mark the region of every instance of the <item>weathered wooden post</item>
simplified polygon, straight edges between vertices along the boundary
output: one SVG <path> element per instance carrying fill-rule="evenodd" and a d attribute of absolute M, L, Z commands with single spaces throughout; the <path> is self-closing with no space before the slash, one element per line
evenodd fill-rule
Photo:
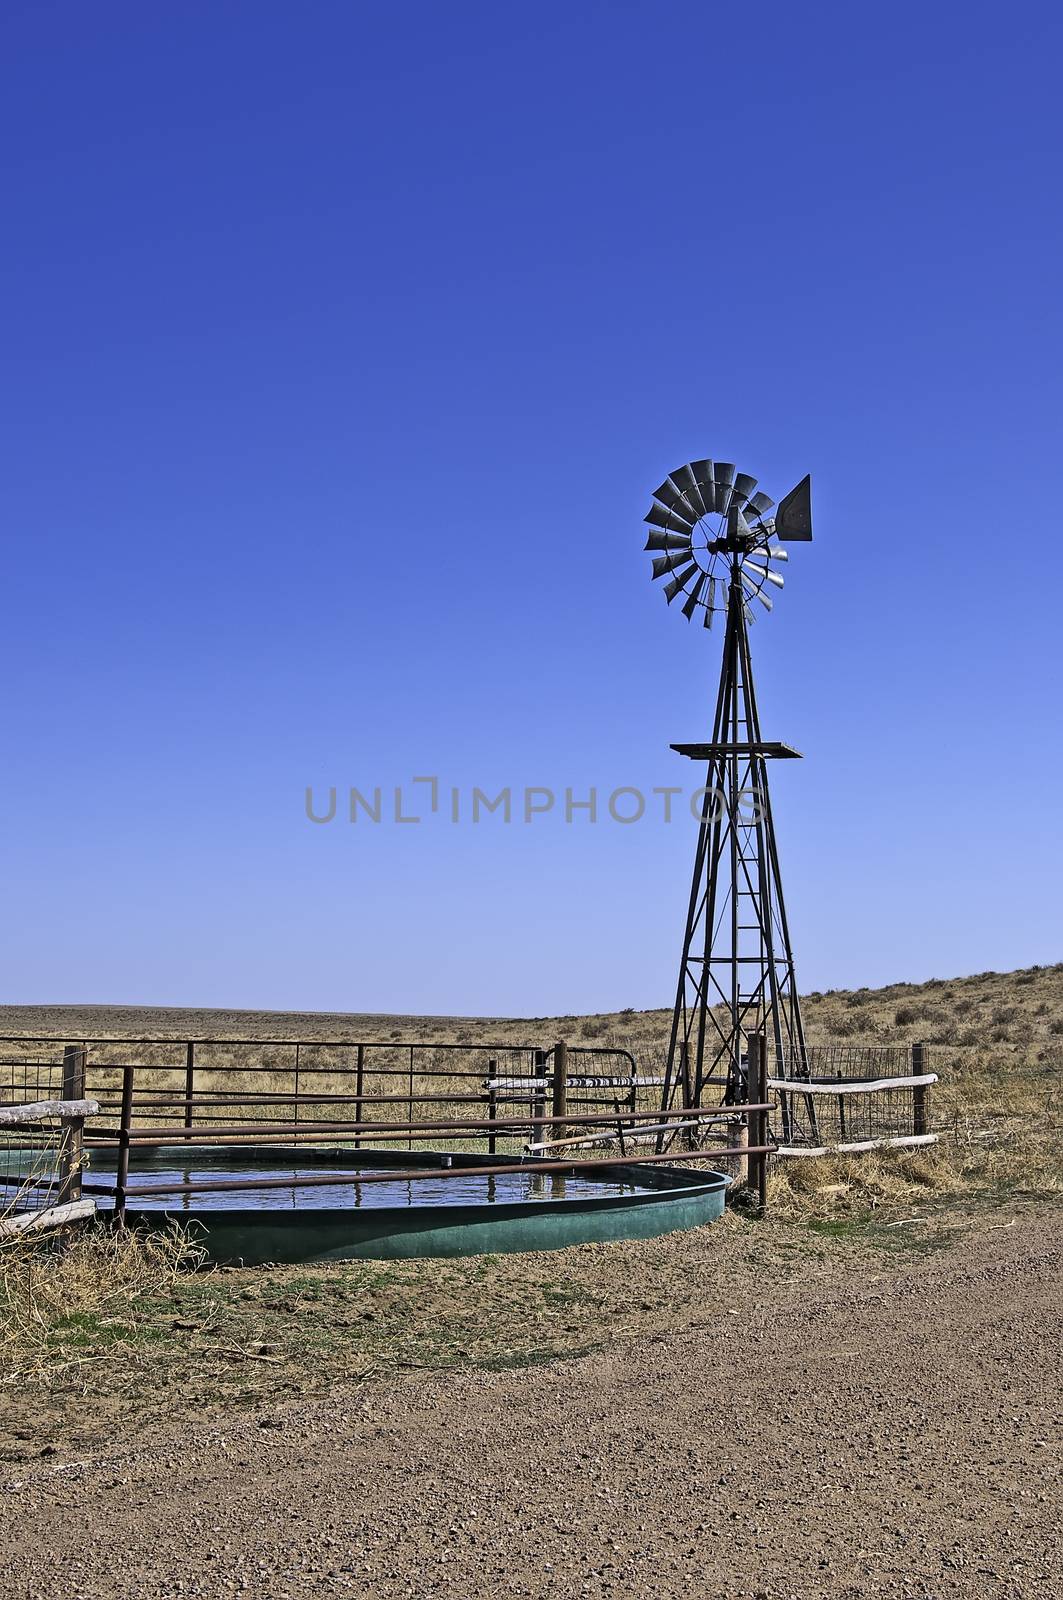
<path fill-rule="evenodd" d="M 531 1143 L 542 1143 L 545 1138 L 545 1125 L 546 1087 L 545 1083 L 546 1071 L 546 1052 L 536 1048 L 533 1053 L 533 1081 L 531 1105 Z"/>
<path fill-rule="evenodd" d="M 762 1212 L 766 1209 L 767 1189 L 767 1156 L 768 1114 L 765 1109 L 757 1109 L 748 1113 L 746 1118 L 748 1142 L 751 1152 L 747 1157 L 747 1185 L 757 1194 L 758 1208 Z M 750 1104 L 763 1108 L 767 1100 L 767 1051 L 763 1034 L 755 1033 L 749 1036 L 747 1046 L 747 1092 Z"/>
<path fill-rule="evenodd" d="M 691 1076 L 689 1042 L 681 1041 L 679 1045 L 679 1071 L 683 1109 L 692 1110 L 694 1103 L 693 1085 Z M 695 1148 L 697 1143 L 696 1118 L 683 1118 L 684 1130 L 681 1136 L 688 1150 Z"/>
<path fill-rule="evenodd" d="M 683 1107 L 688 1110 L 693 1107 L 693 1094 L 690 1070 L 689 1045 L 688 1041 L 681 1041 L 679 1046 L 681 1091 Z"/>
<path fill-rule="evenodd" d="M 80 1199 L 83 1163 L 83 1139 L 84 1115 L 60 1118 L 61 1130 L 59 1151 L 57 1204 L 63 1205 Z M 66 1046 L 63 1054 L 61 1098 L 63 1102 L 84 1101 L 87 1053 L 83 1047 Z"/>
<path fill-rule="evenodd" d="M 552 1111 L 554 1119 L 563 1119 L 567 1113 L 567 1042 L 558 1040 L 554 1048 L 554 1071 L 553 1082 Z M 553 1141 L 563 1139 L 567 1132 L 567 1125 L 562 1121 L 554 1120 L 550 1137 Z"/>
<path fill-rule="evenodd" d="M 928 1130 L 927 1105 L 927 1087 L 924 1083 L 913 1086 L 913 1120 L 912 1131 L 914 1135 L 924 1135 Z M 915 1043 L 911 1050 L 911 1070 L 913 1078 L 927 1074 L 927 1046 L 923 1043 Z"/>

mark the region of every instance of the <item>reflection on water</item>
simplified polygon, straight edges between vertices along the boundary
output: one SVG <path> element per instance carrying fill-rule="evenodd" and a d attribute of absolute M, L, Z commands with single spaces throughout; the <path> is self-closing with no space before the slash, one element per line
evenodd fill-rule
<path fill-rule="evenodd" d="M 344 1166 L 335 1184 L 301 1184 L 301 1179 L 325 1175 L 323 1166 L 224 1166 L 213 1163 L 194 1166 L 153 1166 L 131 1171 L 127 1203 L 138 1208 L 196 1212 L 244 1209 L 274 1210 L 463 1205 L 623 1196 L 647 1192 L 651 1185 L 582 1174 L 526 1173 L 518 1169 L 494 1176 L 463 1169 L 446 1178 L 386 1177 L 362 1183 L 356 1165 Z M 139 1186 L 170 1181 L 181 1183 L 240 1177 L 291 1180 L 282 1185 L 234 1190 L 216 1190 L 192 1194 L 137 1194 Z"/>

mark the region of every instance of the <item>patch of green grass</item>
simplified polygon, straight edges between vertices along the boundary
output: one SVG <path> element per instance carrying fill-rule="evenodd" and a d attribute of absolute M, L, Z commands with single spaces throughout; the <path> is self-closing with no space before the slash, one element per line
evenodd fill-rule
<path fill-rule="evenodd" d="M 115 1346 L 119 1344 L 143 1346 L 174 1344 L 173 1337 L 168 1330 L 149 1324 L 105 1317 L 91 1312 L 75 1312 L 56 1319 L 48 1333 L 48 1344 L 53 1347 L 74 1348 L 82 1352 Z"/>
<path fill-rule="evenodd" d="M 869 1212 L 843 1218 L 809 1220 L 809 1231 L 819 1237 L 838 1242 L 864 1244 L 888 1252 L 930 1251 L 947 1247 L 954 1239 L 954 1232 L 934 1226 L 934 1218 L 905 1219 L 899 1223 L 885 1223 Z"/>

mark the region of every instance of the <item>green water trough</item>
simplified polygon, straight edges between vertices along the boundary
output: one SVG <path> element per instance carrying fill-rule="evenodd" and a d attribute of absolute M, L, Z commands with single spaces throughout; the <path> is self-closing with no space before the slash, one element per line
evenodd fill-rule
<path fill-rule="evenodd" d="M 591 1242 L 650 1238 L 716 1221 L 723 1212 L 728 1179 L 718 1172 L 654 1164 L 596 1163 L 592 1172 L 548 1173 L 524 1171 L 520 1157 L 374 1149 L 191 1146 L 178 1144 L 131 1153 L 125 1218 L 132 1227 L 163 1227 L 174 1221 L 193 1225 L 192 1233 L 214 1262 L 252 1264 L 359 1259 L 446 1257 L 552 1249 Z M 102 1210 L 113 1204 L 113 1154 L 95 1150 L 90 1181 Z M 257 1177 L 262 1187 L 226 1187 L 234 1180 L 251 1185 Z M 331 1169 L 338 1173 L 335 1183 L 319 1183 Z M 432 1177 L 446 1167 L 447 1177 Z"/>

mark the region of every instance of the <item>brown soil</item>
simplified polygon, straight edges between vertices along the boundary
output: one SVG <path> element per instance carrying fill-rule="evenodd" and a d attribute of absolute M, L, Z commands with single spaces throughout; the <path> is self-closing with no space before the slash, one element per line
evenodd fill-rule
<path fill-rule="evenodd" d="M 1063 1536 L 1059 1533 L 1063 1276 L 1063 1212 L 1014 1203 L 979 1217 L 952 1218 L 932 1236 L 941 1249 L 918 1248 L 926 1222 L 892 1231 L 889 1252 L 838 1239 L 837 1253 L 752 1271 L 747 1233 L 732 1227 L 704 1233 L 703 1271 L 685 1243 L 685 1299 L 670 1295 L 583 1356 L 493 1370 L 478 1366 L 357 1382 L 337 1378 L 331 1395 L 259 1401 L 255 1410 L 150 1424 L 139 1436 L 125 1423 L 113 1445 L 72 1460 L 63 1451 L 0 1467 L 3 1593 L 27 1598 L 253 1594 L 276 1600 L 345 1592 L 383 1597 L 437 1595 L 767 1597 L 771 1600 L 855 1600 L 859 1596 L 1021 1600 L 1063 1595 Z M 569 1281 L 620 1248 L 634 1297 L 640 1249 L 660 1261 L 661 1243 L 557 1253 L 554 1276 Z"/>

